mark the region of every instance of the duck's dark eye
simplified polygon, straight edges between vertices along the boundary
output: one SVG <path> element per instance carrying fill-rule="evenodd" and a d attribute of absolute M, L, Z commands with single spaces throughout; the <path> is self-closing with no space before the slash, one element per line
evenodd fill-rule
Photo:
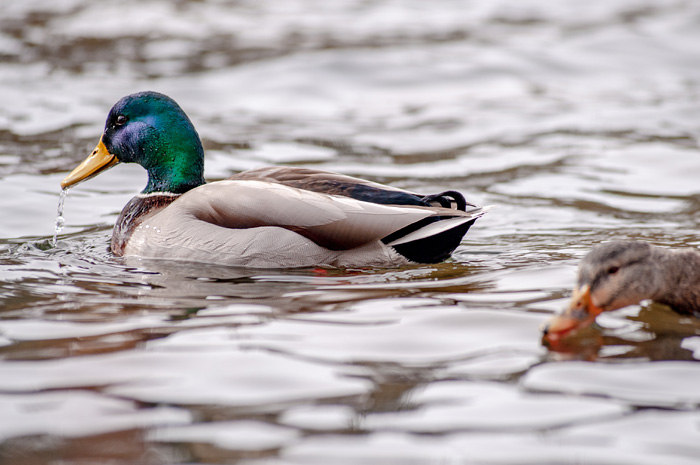
<path fill-rule="evenodd" d="M 118 115 L 115 123 L 117 126 L 121 126 L 125 124 L 127 121 L 127 117 L 123 115 Z"/>
<path fill-rule="evenodd" d="M 607 273 L 611 275 L 617 273 L 619 271 L 619 267 L 615 266 L 611 266 L 607 271 Z"/>

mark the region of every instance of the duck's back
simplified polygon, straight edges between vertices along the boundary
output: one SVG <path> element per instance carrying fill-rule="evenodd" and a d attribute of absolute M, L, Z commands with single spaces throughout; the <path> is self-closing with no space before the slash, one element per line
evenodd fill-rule
<path fill-rule="evenodd" d="M 349 197 L 361 201 L 386 205 L 407 205 L 430 206 L 428 199 L 434 196 L 424 195 L 354 177 L 332 172 L 297 167 L 272 166 L 245 171 L 232 176 L 227 180 L 256 180 L 282 184 L 287 186 L 324 194 Z"/>
<path fill-rule="evenodd" d="M 675 250 L 656 248 L 662 258 L 660 258 L 664 284 L 659 296 L 654 299 L 659 302 L 668 305 L 679 313 L 700 316 L 700 253 L 695 249 L 686 248 Z"/>

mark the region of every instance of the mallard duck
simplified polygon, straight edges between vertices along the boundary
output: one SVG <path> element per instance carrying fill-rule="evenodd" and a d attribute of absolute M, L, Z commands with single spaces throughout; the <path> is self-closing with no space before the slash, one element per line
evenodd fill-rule
<path fill-rule="evenodd" d="M 204 152 L 199 136 L 187 115 L 172 98 L 155 92 L 140 92 L 122 98 L 110 110 L 103 133 L 96 149 L 60 183 L 64 189 L 86 180 L 119 163 L 138 163 L 148 171 L 148 181 L 144 190 L 128 202 L 117 219 L 111 241 L 111 251 L 118 256 L 184 260 L 248 267 L 299 267 L 324 265 L 342 267 L 392 266 L 413 263 L 437 263 L 449 257 L 475 220 L 485 213 L 485 209 L 467 203 L 461 193 L 452 191 L 423 195 L 336 173 L 295 167 L 269 167 L 242 172 L 225 180 L 207 184 L 203 178 Z"/>
<path fill-rule="evenodd" d="M 690 248 L 675 250 L 652 246 L 646 242 L 636 241 L 614 241 L 596 246 L 584 257 L 579 266 L 577 285 L 574 291 L 569 305 L 562 314 L 554 317 L 544 328 L 544 338 L 549 341 L 555 341 L 567 334 L 591 325 L 599 314 L 605 311 L 611 311 L 649 299 L 668 306 L 680 314 L 700 315 L 700 252 Z"/>

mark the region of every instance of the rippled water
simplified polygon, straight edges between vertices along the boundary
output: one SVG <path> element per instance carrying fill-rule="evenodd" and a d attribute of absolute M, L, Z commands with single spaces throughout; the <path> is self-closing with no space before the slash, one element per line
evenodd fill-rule
<path fill-rule="evenodd" d="M 646 240 L 663 246 L 699 246 L 700 200 L 700 4 L 690 1 L 598 0 L 579 2 L 455 0 L 423 1 L 147 1 L 27 0 L 5 3 L 0 21 L 0 430 L 0 464 L 84 464 L 240 463 L 251 464 L 546 464 L 697 464 L 700 450 L 700 323 L 653 305 L 633 306 L 599 318 L 599 325 L 552 352 L 541 345 L 539 326 L 566 301 L 579 259 L 593 244 L 614 238 Z M 114 258 L 107 249 L 112 226 L 121 207 L 146 184 L 140 167 L 122 165 L 70 191 L 65 203 L 65 226 L 52 247 L 60 180 L 94 148 L 110 106 L 124 94 L 147 89 L 168 93 L 185 108 L 205 141 L 208 179 L 221 179 L 239 170 L 271 164 L 301 165 L 333 170 L 419 191 L 461 190 L 470 202 L 496 207 L 473 227 L 451 260 L 442 264 L 389 269 L 254 270 Z"/>

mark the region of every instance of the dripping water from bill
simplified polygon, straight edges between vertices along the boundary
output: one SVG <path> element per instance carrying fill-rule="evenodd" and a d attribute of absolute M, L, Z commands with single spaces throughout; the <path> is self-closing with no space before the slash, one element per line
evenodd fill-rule
<path fill-rule="evenodd" d="M 55 222 L 55 226 L 54 233 L 51 244 L 54 248 L 57 246 L 57 240 L 58 234 L 62 231 L 65 224 L 65 220 L 63 216 L 64 203 L 69 189 L 62 189 L 59 196 L 59 200 L 57 208 L 57 216 Z"/>

